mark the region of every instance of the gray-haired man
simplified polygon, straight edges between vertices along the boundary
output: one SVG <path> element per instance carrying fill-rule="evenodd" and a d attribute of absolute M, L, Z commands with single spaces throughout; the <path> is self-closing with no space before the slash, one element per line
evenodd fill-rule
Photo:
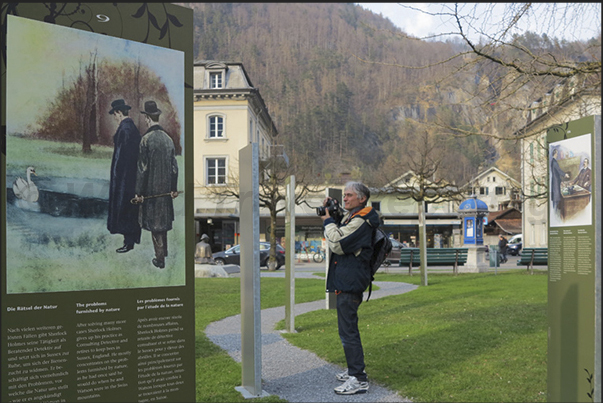
<path fill-rule="evenodd" d="M 367 204 L 371 191 L 360 182 L 348 182 L 345 187 L 343 201 L 347 213 L 338 223 L 331 217 L 327 208 L 322 216 L 326 241 L 331 251 L 326 287 L 328 292 L 335 292 L 337 301 L 338 328 L 347 363 L 346 371 L 336 375 L 337 380 L 345 383 L 334 389 L 335 393 L 347 395 L 367 392 L 370 387 L 365 369 L 364 355 L 358 325 L 358 310 L 363 298 L 363 293 L 371 282 L 371 275 L 369 262 L 373 252 L 372 241 L 373 230 L 380 225 L 379 213 Z M 329 199 L 327 197 L 322 204 L 326 206 Z"/>

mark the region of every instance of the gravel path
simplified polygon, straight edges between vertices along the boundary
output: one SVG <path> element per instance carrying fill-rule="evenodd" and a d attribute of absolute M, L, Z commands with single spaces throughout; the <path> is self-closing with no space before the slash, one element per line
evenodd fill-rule
<path fill-rule="evenodd" d="M 290 402 L 409 402 L 412 401 L 370 381 L 369 393 L 345 396 L 335 394 L 332 389 L 341 384 L 335 378 L 335 374 L 344 370 L 321 359 L 313 353 L 289 344 L 274 327 L 278 321 L 285 319 L 285 306 L 261 310 L 262 352 L 262 390 L 269 394 L 276 395 Z M 211 341 L 229 353 L 237 362 L 241 362 L 241 315 L 236 315 L 210 324 L 204 331 Z M 371 300 L 390 295 L 395 295 L 414 290 L 417 286 L 404 283 L 386 282 L 373 282 L 381 288 L 372 292 Z M 294 309 L 296 315 L 325 308 L 325 299 L 296 305 Z M 266 275 L 274 276 L 276 273 L 262 273 L 262 277 Z"/>

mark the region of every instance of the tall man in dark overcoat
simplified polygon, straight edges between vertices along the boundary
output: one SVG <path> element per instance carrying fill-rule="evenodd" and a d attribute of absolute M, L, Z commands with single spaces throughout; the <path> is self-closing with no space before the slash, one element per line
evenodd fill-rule
<path fill-rule="evenodd" d="M 135 243 L 140 243 L 141 230 L 138 220 L 139 207 L 131 203 L 131 199 L 135 196 L 135 188 L 137 173 L 137 165 L 141 136 L 132 119 L 128 116 L 130 108 L 122 98 L 112 101 L 109 114 L 113 115 L 118 125 L 114 138 L 114 146 L 110 174 L 110 184 L 107 228 L 111 234 L 122 234 L 124 238 L 123 246 L 117 249 L 116 253 L 124 253 L 133 249 Z"/>
<path fill-rule="evenodd" d="M 550 198 L 554 209 L 559 209 L 559 204 L 563 197 L 561 191 L 561 184 L 564 179 L 569 179 L 569 175 L 560 168 L 557 158 L 559 153 L 557 148 L 553 148 L 552 154 L 552 158 L 550 164 L 551 183 L 550 190 Z"/>
<path fill-rule="evenodd" d="M 165 258 L 168 254 L 167 241 L 167 232 L 172 229 L 172 223 L 174 219 L 174 211 L 172 199 L 177 197 L 178 166 L 175 156 L 175 147 L 171 138 L 158 123 L 161 112 L 155 101 L 146 101 L 144 107 L 145 122 L 149 126 L 140 143 L 137 172 L 136 189 L 136 202 L 140 203 L 139 223 L 142 228 L 151 232 L 155 255 L 152 261 L 153 265 L 161 269 L 165 268 Z"/>

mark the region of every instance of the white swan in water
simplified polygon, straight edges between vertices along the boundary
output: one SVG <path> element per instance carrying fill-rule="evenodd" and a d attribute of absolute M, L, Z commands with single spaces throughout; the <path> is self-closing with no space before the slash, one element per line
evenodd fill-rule
<path fill-rule="evenodd" d="M 30 166 L 26 169 L 27 181 L 20 177 L 15 180 L 13 184 L 13 191 L 16 197 L 25 201 L 30 202 L 37 202 L 39 196 L 39 192 L 37 186 L 32 182 L 31 177 L 32 174 L 37 176 L 35 172 L 35 168 Z"/>

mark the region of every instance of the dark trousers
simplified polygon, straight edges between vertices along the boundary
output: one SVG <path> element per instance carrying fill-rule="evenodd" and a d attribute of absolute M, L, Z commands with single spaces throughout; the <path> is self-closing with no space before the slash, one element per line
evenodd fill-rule
<path fill-rule="evenodd" d="M 344 293 L 342 292 L 336 296 L 339 335 L 342 343 L 347 363 L 349 376 L 354 376 L 360 381 L 367 381 L 367 376 L 364 371 L 365 367 L 363 350 L 358 325 L 358 317 L 357 312 L 362 300 L 363 294 Z"/>
<path fill-rule="evenodd" d="M 155 255 L 156 259 L 160 262 L 164 262 L 165 258 L 168 254 L 167 247 L 167 231 L 156 232 L 153 231 L 151 232 L 153 244 L 155 251 Z"/>
<path fill-rule="evenodd" d="M 507 248 L 505 247 L 500 249 L 501 260 L 503 261 L 507 261 Z"/>
<path fill-rule="evenodd" d="M 124 245 L 133 246 L 134 246 L 135 242 L 137 244 L 141 243 L 140 242 L 141 233 L 140 230 L 138 232 L 130 233 L 124 233 Z"/>

